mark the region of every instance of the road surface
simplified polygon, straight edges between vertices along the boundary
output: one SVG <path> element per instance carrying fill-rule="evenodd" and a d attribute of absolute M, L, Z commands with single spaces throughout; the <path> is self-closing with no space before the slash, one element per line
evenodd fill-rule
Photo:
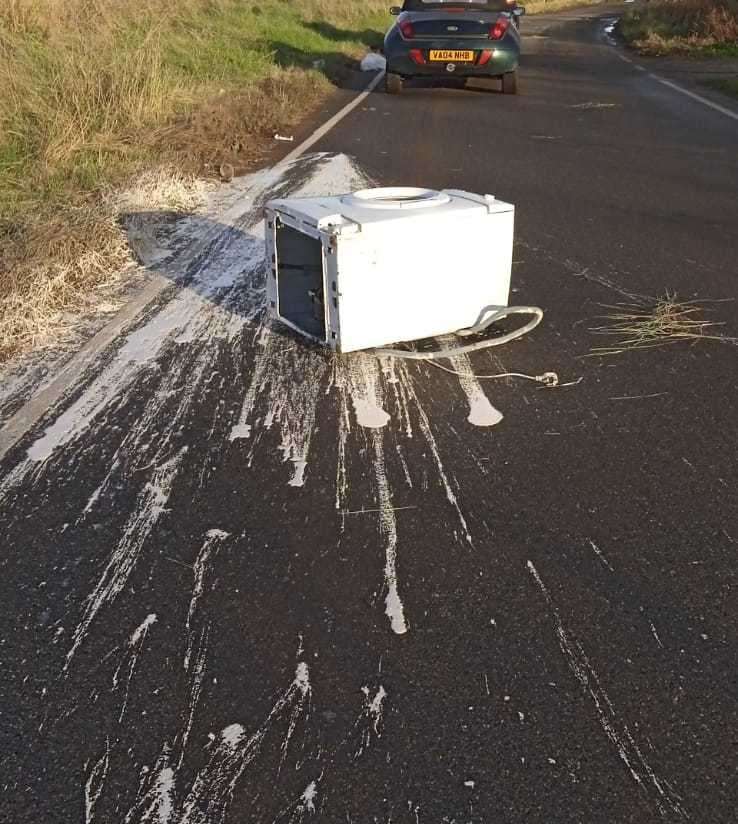
<path fill-rule="evenodd" d="M 509 98 L 486 90 L 412 88 L 397 99 L 377 92 L 290 168 L 259 173 L 235 184 L 228 203 L 181 226 L 174 254 L 157 268 L 173 281 L 137 325 L 102 355 L 4 459 L 0 489 L 2 531 L 0 649 L 1 820 L 12 824 L 286 822 L 414 824 L 733 822 L 737 806 L 736 389 L 736 347 L 723 342 L 684 343 L 606 358 L 588 357 L 606 303 L 646 304 L 667 292 L 702 302 L 736 298 L 738 159 L 735 121 L 646 77 L 603 40 L 600 10 L 524 20 L 523 95 Z M 272 194 L 337 193 L 369 182 L 487 191 L 517 205 L 514 301 L 543 306 L 545 322 L 525 340 L 454 363 L 460 372 L 557 372 L 566 387 L 549 390 L 519 379 L 484 382 L 419 365 L 360 355 L 335 360 L 265 321 L 259 214 Z M 705 303 L 720 335 L 735 335 L 735 303 Z"/>

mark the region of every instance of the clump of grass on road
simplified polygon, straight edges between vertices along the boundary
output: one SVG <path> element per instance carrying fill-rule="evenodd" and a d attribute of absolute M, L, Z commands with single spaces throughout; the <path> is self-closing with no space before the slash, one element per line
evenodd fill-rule
<path fill-rule="evenodd" d="M 627 351 L 648 349 L 685 341 L 693 342 L 709 340 L 734 343 L 738 339 L 715 334 L 711 331 L 723 324 L 707 320 L 703 315 L 705 309 L 696 302 L 680 302 L 676 295 L 667 294 L 652 306 L 646 307 L 640 304 L 620 304 L 609 307 L 613 311 L 604 318 L 606 324 L 589 329 L 594 334 L 617 338 L 613 343 L 591 349 L 590 354 L 602 356 L 621 354 Z"/>
<path fill-rule="evenodd" d="M 621 20 L 620 31 L 626 40 L 644 54 L 655 55 L 680 54 L 703 56 L 707 55 L 738 56 L 738 0 L 652 0 L 648 4 L 628 11 Z"/>
<path fill-rule="evenodd" d="M 299 121 L 331 88 L 330 80 L 370 45 L 378 44 L 388 19 L 386 0 L 129 0 L 2 0 L 0 7 L 0 359 L 51 338 L 60 315 L 88 302 L 95 290 L 106 287 L 126 256 L 110 204 L 110 191 L 126 185 L 145 169 L 166 167 L 179 172 L 217 170 L 224 161 L 243 171 L 258 155 L 266 137 Z"/>

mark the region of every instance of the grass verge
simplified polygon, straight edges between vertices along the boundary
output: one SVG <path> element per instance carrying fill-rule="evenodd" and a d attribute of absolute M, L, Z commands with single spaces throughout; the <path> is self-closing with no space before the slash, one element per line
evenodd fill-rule
<path fill-rule="evenodd" d="M 606 0 L 519 0 L 520 4 L 526 8 L 526 14 L 539 14 L 560 11 L 573 8 L 596 5 Z"/>
<path fill-rule="evenodd" d="M 243 172 L 259 155 L 267 137 L 294 125 L 324 96 L 352 60 L 380 41 L 389 18 L 386 0 L 176 0 L 4 0 L 0 6 L 0 361 L 24 349 L 56 342 L 70 309 L 109 304 L 114 276 L 127 259 L 127 248 L 118 225 L 119 208 L 112 191 L 140 192 L 139 175 L 157 168 L 158 184 L 149 188 L 150 208 L 171 210 L 171 192 L 195 186 L 191 173 L 216 172 L 223 163 Z M 185 198 L 178 208 L 192 207 L 198 199 Z"/>
<path fill-rule="evenodd" d="M 738 99 L 738 76 L 736 77 L 729 77 L 711 78 L 704 81 L 704 85 L 708 87 L 716 90 L 734 98 Z"/>
<path fill-rule="evenodd" d="M 657 56 L 670 55 L 738 57 L 738 0 L 652 0 L 648 4 L 628 11 L 621 20 L 619 30 L 626 41 L 644 54 Z"/>

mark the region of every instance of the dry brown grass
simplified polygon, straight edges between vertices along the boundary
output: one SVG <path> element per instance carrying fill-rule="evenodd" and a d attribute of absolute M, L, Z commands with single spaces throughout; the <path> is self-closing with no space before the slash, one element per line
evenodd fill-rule
<path fill-rule="evenodd" d="M 97 313 L 115 311 L 119 297 L 128 280 L 124 275 L 131 272 L 132 252 L 152 248 L 156 226 L 149 214 L 159 211 L 168 215 L 192 213 L 204 203 L 208 186 L 200 179 L 186 175 L 173 168 L 165 167 L 142 175 L 123 191 L 95 197 L 94 202 L 83 202 L 56 213 L 25 222 L 22 242 L 11 247 L 17 257 L 0 262 L 0 362 L 20 351 L 58 345 L 74 338 L 75 328 L 69 314 L 81 311 Z M 127 233 L 135 240 L 130 244 L 120 225 L 125 216 Z"/>
<path fill-rule="evenodd" d="M 619 304 L 609 307 L 612 311 L 604 318 L 606 324 L 589 329 L 593 334 L 615 338 L 613 343 L 591 349 L 590 355 L 597 356 L 617 355 L 629 351 L 654 348 L 680 342 L 717 341 L 731 343 L 738 342 L 738 338 L 715 334 L 713 330 L 724 324 L 704 318 L 705 308 L 697 302 L 680 302 L 676 295 L 667 294 L 648 308 L 640 304 Z"/>
<path fill-rule="evenodd" d="M 655 0 L 644 7 L 632 10 L 625 15 L 620 27 L 625 38 L 643 53 L 655 55 L 682 53 L 686 54 L 713 51 L 738 54 L 738 0 Z"/>
<path fill-rule="evenodd" d="M 130 258 L 118 224 L 119 205 L 109 192 L 136 179 L 141 170 L 171 163 L 170 184 L 182 172 L 214 172 L 226 161 L 241 173 L 261 155 L 266 137 L 293 126 L 331 87 L 326 76 L 310 69 L 310 56 L 358 55 L 372 15 L 387 15 L 387 0 L 260 0 L 0 0 L 0 358 L 60 340 L 70 311 L 108 304 L 118 271 Z M 329 20 L 335 31 L 322 34 L 309 27 L 309 21 Z M 281 48 L 287 59 L 274 60 Z"/>

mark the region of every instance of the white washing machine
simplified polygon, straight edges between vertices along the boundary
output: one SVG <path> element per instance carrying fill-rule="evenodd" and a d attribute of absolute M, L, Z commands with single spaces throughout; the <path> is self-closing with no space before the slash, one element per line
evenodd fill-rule
<path fill-rule="evenodd" d="M 437 191 L 413 188 L 368 189 L 339 197 L 284 199 L 269 202 L 266 211 L 266 234 L 268 263 L 267 296 L 270 313 L 294 330 L 337 351 L 347 352 L 446 334 L 474 325 L 485 307 L 508 305 L 513 243 L 514 206 L 488 196 L 453 190 Z"/>

